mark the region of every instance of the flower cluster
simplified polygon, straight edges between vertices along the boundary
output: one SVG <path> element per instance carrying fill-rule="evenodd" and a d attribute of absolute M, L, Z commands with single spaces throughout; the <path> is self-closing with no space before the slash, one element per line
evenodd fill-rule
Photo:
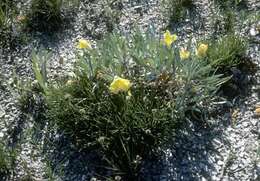
<path fill-rule="evenodd" d="M 128 92 L 129 97 L 131 94 L 130 89 L 132 84 L 130 81 L 130 80 L 122 78 L 118 76 L 115 76 L 113 81 L 112 82 L 109 87 L 110 92 L 114 94 L 117 94 L 121 92 Z M 178 37 L 176 34 L 170 34 L 172 33 L 168 30 L 163 34 L 163 38 L 162 42 L 164 46 L 165 45 L 167 49 L 171 50 L 173 43 L 177 41 Z M 200 58 L 206 57 L 208 48 L 208 44 L 206 44 L 200 43 L 196 50 L 196 56 Z M 92 45 L 91 44 L 88 40 L 84 39 L 80 39 L 78 42 L 77 48 L 80 49 L 85 49 L 89 50 L 92 49 Z M 189 59 L 191 54 L 190 51 L 184 48 L 180 48 L 179 53 L 179 57 L 182 61 L 183 60 Z"/>
<path fill-rule="evenodd" d="M 171 34 L 169 30 L 168 30 L 164 33 L 164 37 L 163 42 L 169 49 L 172 45 L 178 38 L 176 34 Z M 202 44 L 204 43 L 200 44 L 196 51 L 196 55 L 201 58 L 205 57 L 207 55 L 208 45 L 209 44 Z M 183 48 L 182 47 L 179 51 L 179 55 L 181 60 L 184 60 L 189 58 L 190 56 L 190 52 L 187 50 Z"/>

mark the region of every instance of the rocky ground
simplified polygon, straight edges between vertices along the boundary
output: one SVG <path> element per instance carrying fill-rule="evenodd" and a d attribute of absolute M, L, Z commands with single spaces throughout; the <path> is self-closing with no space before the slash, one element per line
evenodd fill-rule
<path fill-rule="evenodd" d="M 79 38 L 86 38 L 94 42 L 109 30 L 99 11 L 102 6 L 96 0 L 95 5 L 91 6 L 81 2 L 79 11 L 74 14 L 75 18 L 69 27 L 62 31 L 51 35 L 41 32 L 27 33 L 28 39 L 26 43 L 9 50 L 0 49 L 0 137 L 9 141 L 15 134 L 18 147 L 17 168 L 18 176 L 13 180 L 22 180 L 21 178 L 29 175 L 35 180 L 44 180 L 51 176 L 56 180 L 78 181 L 88 180 L 93 174 L 92 166 L 85 164 L 96 157 L 92 155 L 83 155 L 79 153 L 72 147 L 68 148 L 65 137 L 58 136 L 51 141 L 53 145 L 50 158 L 54 160 L 52 166 L 54 173 L 50 172 L 50 161 L 43 156 L 42 148 L 46 147 L 43 141 L 36 142 L 31 139 L 33 123 L 31 117 L 20 113 L 18 101 L 19 96 L 15 86 L 16 76 L 23 80 L 32 79 L 33 75 L 30 60 L 32 50 L 41 48 L 50 49 L 54 53 L 48 65 L 49 77 L 51 78 L 70 73 L 74 60 L 75 44 Z M 213 124 L 210 128 L 203 128 L 192 125 L 185 131 L 180 131 L 172 148 L 165 149 L 165 154 L 159 162 L 146 163 L 143 173 L 145 180 L 165 181 L 170 180 L 240 180 L 244 181 L 251 180 L 260 180 L 260 164 L 258 152 L 260 148 L 260 125 L 259 118 L 254 115 L 255 106 L 260 104 L 259 98 L 260 68 L 255 75 L 249 77 L 252 83 L 247 94 L 230 101 L 233 105 L 228 107 L 226 111 L 221 113 L 212 120 Z M 135 26 L 140 26 L 145 29 L 152 25 L 157 33 L 161 31 L 167 26 L 167 19 L 162 12 L 158 0 L 133 1 L 125 0 L 123 4 L 122 14 L 118 22 L 118 29 L 126 33 Z M 190 14 L 184 22 L 171 25 L 170 29 L 178 34 L 183 43 L 190 38 L 198 38 L 202 36 L 211 36 L 215 30 L 212 22 L 215 17 L 219 16 L 217 8 L 211 0 L 199 0 L 195 1 L 197 15 Z M 253 23 L 248 20 L 236 27 L 237 31 L 250 39 L 250 48 L 247 54 L 260 66 L 260 48 L 259 44 L 260 36 L 256 31 L 257 22 Z M 260 0 L 248 0 L 248 12 L 259 14 L 260 6 Z M 21 1 L 21 7 L 26 5 L 25 1 Z M 95 23 L 91 20 L 101 18 Z"/>

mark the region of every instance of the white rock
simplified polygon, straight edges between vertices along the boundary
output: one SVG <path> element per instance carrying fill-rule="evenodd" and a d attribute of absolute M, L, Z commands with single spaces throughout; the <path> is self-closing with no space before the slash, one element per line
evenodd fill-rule
<path fill-rule="evenodd" d="M 253 28 L 251 28 L 250 31 L 250 35 L 252 36 L 256 36 L 257 34 L 256 30 Z"/>
<path fill-rule="evenodd" d="M 249 123 L 248 122 L 244 122 L 242 123 L 243 127 L 248 127 L 249 125 Z"/>
<path fill-rule="evenodd" d="M 4 109 L 0 106 L 0 118 L 2 118 L 5 114 L 5 113 Z"/>
<path fill-rule="evenodd" d="M 224 163 L 224 162 L 220 160 L 216 163 L 219 165 L 223 165 Z"/>

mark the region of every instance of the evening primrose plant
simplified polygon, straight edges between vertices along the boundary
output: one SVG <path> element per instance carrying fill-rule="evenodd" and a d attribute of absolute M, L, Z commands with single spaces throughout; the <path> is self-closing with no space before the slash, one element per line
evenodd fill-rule
<path fill-rule="evenodd" d="M 108 35 L 104 40 L 96 41 L 94 48 L 89 41 L 82 39 L 77 42 L 77 59 L 73 72 L 75 76 L 50 82 L 44 86 L 44 95 L 48 109 L 46 113 L 49 120 L 68 136 L 76 147 L 83 151 L 95 150 L 103 160 L 103 168 L 109 168 L 112 177 L 118 175 L 124 180 L 138 180 L 142 164 L 148 157 L 158 155 L 161 148 L 174 138 L 175 130 L 181 126 L 185 121 L 194 119 L 193 115 L 204 115 L 210 102 L 215 98 L 215 93 L 225 80 L 221 75 L 214 75 L 214 70 L 207 62 L 200 59 L 194 51 L 185 49 L 184 56 L 179 53 L 183 50 L 175 45 L 178 36 L 166 31 L 160 38 L 149 31 L 145 33 L 136 32 L 125 36 L 116 33 Z M 204 49 L 198 51 L 202 54 L 206 53 Z M 39 70 L 34 73 L 39 74 Z"/>

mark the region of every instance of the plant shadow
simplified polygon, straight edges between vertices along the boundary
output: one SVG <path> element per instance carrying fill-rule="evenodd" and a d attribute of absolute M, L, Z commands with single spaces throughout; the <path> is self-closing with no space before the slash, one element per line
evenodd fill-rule
<path fill-rule="evenodd" d="M 252 88 L 256 83 L 256 79 L 254 78 L 256 66 L 255 64 L 250 64 L 254 67 L 250 71 L 241 65 L 232 72 L 232 78 L 219 90 L 218 95 L 223 98 L 225 98 L 227 102 L 212 111 L 210 120 L 196 120 L 186 122 L 177 130 L 173 139 L 168 146 L 169 147 L 164 148 L 164 153 L 160 160 L 152 160 L 148 163 L 146 163 L 142 176 L 142 180 L 152 181 L 169 180 L 210 180 L 214 177 L 213 172 L 217 172 L 216 167 L 216 157 L 221 155 L 218 148 L 230 144 L 226 137 L 222 135 L 226 128 L 233 125 L 232 110 L 238 107 L 242 110 L 246 106 L 244 101 L 248 96 L 252 94 Z"/>
<path fill-rule="evenodd" d="M 149 164 L 147 169 L 143 176 L 144 180 L 151 180 L 155 181 L 164 180 L 202 180 L 197 175 L 201 175 L 207 180 L 211 180 L 211 173 L 214 169 L 214 163 L 211 157 L 212 154 L 218 154 L 218 153 L 213 144 L 214 141 L 221 142 L 217 140 L 226 141 L 222 136 L 222 130 L 219 128 L 224 126 L 218 124 L 231 124 L 230 119 L 227 119 L 223 122 L 220 120 L 209 127 L 210 126 L 205 127 L 200 123 L 188 122 L 184 124 L 182 129 L 177 130 L 176 135 L 174 138 L 173 143 L 171 144 L 165 149 L 164 154 L 160 161 L 155 161 Z M 227 111 L 227 116 L 232 116 Z"/>
<path fill-rule="evenodd" d="M 87 151 L 82 151 L 76 148 L 72 143 L 68 137 L 61 133 L 62 134 L 56 134 L 55 137 L 50 138 L 47 142 L 52 144 L 47 144 L 44 148 L 44 154 L 46 159 L 50 161 L 50 166 L 53 173 L 64 181 L 68 181 L 75 180 L 79 181 L 90 180 L 91 178 L 96 176 L 96 173 L 102 174 L 103 169 L 99 166 L 101 161 L 99 156 L 96 152 L 92 151 L 86 152 Z"/>

